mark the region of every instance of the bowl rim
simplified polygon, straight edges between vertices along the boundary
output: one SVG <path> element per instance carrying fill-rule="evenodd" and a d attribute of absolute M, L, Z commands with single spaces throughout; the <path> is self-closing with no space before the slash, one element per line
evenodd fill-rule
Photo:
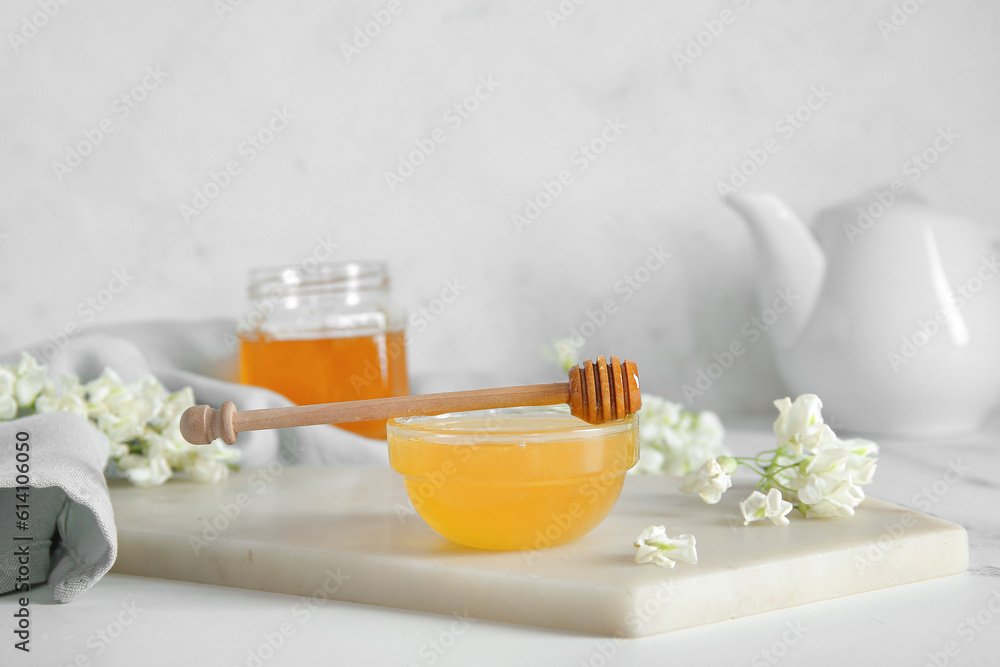
<path fill-rule="evenodd" d="M 638 428 L 638 415 L 632 414 L 623 419 L 598 425 L 591 424 L 572 416 L 568 405 L 528 406 L 446 413 L 437 415 L 390 418 L 387 422 L 387 436 L 391 445 L 393 437 L 419 439 L 438 444 L 462 445 L 511 444 L 576 441 L 613 436 Z M 536 415 L 550 415 L 559 417 L 558 428 L 494 431 L 500 425 L 511 426 L 509 422 L 504 425 L 504 417 L 515 420 Z M 458 420 L 469 418 L 480 424 L 483 417 L 487 418 L 487 426 L 462 427 Z M 489 426 L 489 417 L 499 420 L 495 426 Z"/>

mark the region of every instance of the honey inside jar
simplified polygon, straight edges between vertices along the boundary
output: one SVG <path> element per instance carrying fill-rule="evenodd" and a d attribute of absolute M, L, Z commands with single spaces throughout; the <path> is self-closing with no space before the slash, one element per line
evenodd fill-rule
<path fill-rule="evenodd" d="M 255 269 L 250 272 L 248 291 L 251 303 L 250 311 L 238 321 L 237 331 L 240 341 L 240 382 L 268 388 L 301 405 L 384 398 L 408 394 L 404 322 L 404 312 L 390 299 L 390 280 L 386 264 L 375 261 L 328 262 Z M 386 439 L 386 421 L 370 421 L 335 425 L 367 437 Z"/>
<path fill-rule="evenodd" d="M 441 535 L 463 545 L 485 549 L 508 550 L 538 549 L 566 544 L 591 531 L 608 515 L 619 497 L 627 471 L 638 461 L 638 423 L 636 417 L 598 426 L 587 424 L 559 409 L 520 408 L 428 417 L 389 420 L 389 451 L 391 467 L 402 474 L 410 501 L 427 524 Z"/>
<path fill-rule="evenodd" d="M 368 399 L 408 395 L 408 381 L 406 368 L 404 331 L 370 335 L 296 340 L 276 340 L 263 335 L 252 338 L 240 337 L 240 382 L 266 387 L 300 405 Z M 386 439 L 386 421 L 365 421 L 337 425 L 342 428 L 370 438 Z"/>

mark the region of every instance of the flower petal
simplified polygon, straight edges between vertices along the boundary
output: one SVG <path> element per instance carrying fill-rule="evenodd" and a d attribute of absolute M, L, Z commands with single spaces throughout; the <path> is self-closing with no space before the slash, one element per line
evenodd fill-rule
<path fill-rule="evenodd" d="M 6 394 L 8 395 L 0 395 L 0 420 L 9 420 L 15 418 L 18 412 L 18 406 L 17 402 L 12 395 Z"/>
<path fill-rule="evenodd" d="M 750 523 L 764 518 L 766 511 L 766 497 L 760 492 L 755 490 L 749 497 L 739 503 L 741 511 L 744 517 L 744 526 Z"/>
<path fill-rule="evenodd" d="M 777 525 L 790 525 L 786 515 L 793 509 L 792 503 L 784 500 L 780 491 L 775 488 L 771 488 L 766 497 L 766 501 L 765 516 Z"/>

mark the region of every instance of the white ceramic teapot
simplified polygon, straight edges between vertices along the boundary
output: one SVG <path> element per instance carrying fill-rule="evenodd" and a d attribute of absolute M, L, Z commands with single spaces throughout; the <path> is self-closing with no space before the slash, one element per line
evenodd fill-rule
<path fill-rule="evenodd" d="M 780 372 L 794 396 L 805 392 L 819 395 L 832 422 L 848 431 L 930 437 L 973 431 L 997 404 L 1000 392 L 1000 271 L 997 235 L 971 221 L 938 210 L 917 197 L 887 188 L 876 189 L 876 197 L 849 202 L 819 212 L 810 229 L 787 205 L 771 193 L 733 193 L 726 200 L 749 224 L 759 259 L 758 297 L 762 307 L 773 302 L 779 290 L 790 290 L 795 302 L 768 329 Z"/>

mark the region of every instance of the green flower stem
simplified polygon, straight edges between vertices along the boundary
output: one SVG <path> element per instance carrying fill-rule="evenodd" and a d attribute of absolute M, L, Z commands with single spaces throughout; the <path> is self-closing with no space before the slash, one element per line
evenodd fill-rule
<path fill-rule="evenodd" d="M 757 467 L 761 465 L 757 458 L 732 457 L 739 465 L 743 465 L 762 477 L 765 476 L 765 472 Z"/>
<path fill-rule="evenodd" d="M 761 463 L 761 459 L 770 453 L 772 455 L 771 462 L 778 456 L 779 451 L 776 447 L 776 449 L 766 450 L 760 452 L 752 459 L 759 464 Z"/>
<path fill-rule="evenodd" d="M 762 478 L 756 485 L 758 489 L 775 488 L 794 495 L 795 491 L 775 481 L 775 476 L 782 471 L 800 465 L 801 461 L 782 466 L 776 467 L 775 461 L 782 453 L 783 448 L 762 452 L 755 457 L 731 457 L 739 464 L 748 468 Z M 766 466 L 760 461 L 761 456 L 773 453 L 771 460 Z"/>
<path fill-rule="evenodd" d="M 756 486 L 761 489 L 768 488 L 776 488 L 780 490 L 794 495 L 795 491 L 777 482 L 771 477 L 765 476 Z"/>

